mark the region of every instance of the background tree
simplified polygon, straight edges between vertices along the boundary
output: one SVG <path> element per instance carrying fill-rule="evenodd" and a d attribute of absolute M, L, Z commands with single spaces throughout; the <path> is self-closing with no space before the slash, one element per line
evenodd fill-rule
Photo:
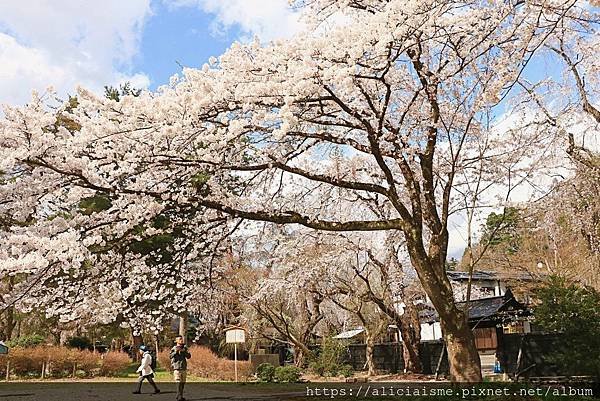
<path fill-rule="evenodd" d="M 568 366 L 573 374 L 586 374 L 598 377 L 600 373 L 600 358 L 596 352 L 600 345 L 600 293 L 593 288 L 581 286 L 554 275 L 537 293 L 540 303 L 535 309 L 534 314 L 536 323 L 549 332 L 557 332 L 562 334 L 561 339 L 565 346 L 554 353 L 550 362 Z"/>

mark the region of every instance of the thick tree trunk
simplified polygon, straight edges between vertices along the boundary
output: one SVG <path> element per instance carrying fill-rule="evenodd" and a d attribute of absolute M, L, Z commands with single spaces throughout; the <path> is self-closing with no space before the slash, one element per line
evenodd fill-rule
<path fill-rule="evenodd" d="M 160 335 L 156 334 L 154 336 L 154 349 L 157 354 L 160 350 L 160 345 L 159 336 Z"/>
<path fill-rule="evenodd" d="M 453 318 L 440 320 L 446 344 L 450 369 L 450 376 L 452 381 L 461 382 L 473 382 L 482 381 L 481 367 L 479 355 L 475 345 L 474 336 L 465 318 L 463 321 Z"/>
<path fill-rule="evenodd" d="M 419 352 L 420 336 L 420 324 L 417 310 L 416 309 L 412 302 L 408 302 L 403 315 L 400 317 L 400 321 L 396 323 L 402 336 L 403 346 L 403 358 L 406 372 L 418 373 L 422 372 L 422 365 Z"/>
<path fill-rule="evenodd" d="M 294 349 L 294 364 L 296 367 L 303 368 L 305 364 L 306 358 L 310 356 L 312 351 L 307 347 L 306 342 L 301 342 L 297 339 L 293 337 L 288 339 L 292 342 Z"/>
<path fill-rule="evenodd" d="M 299 347 L 295 346 L 294 347 L 294 366 L 301 368 L 303 367 L 305 359 L 305 353 L 303 349 Z"/>
<path fill-rule="evenodd" d="M 379 308 L 384 313 L 392 319 L 396 324 L 401 334 L 403 343 L 403 356 L 405 363 L 405 368 L 407 372 L 422 373 L 422 365 L 420 359 L 419 347 L 420 339 L 420 326 L 417 312 L 415 307 L 409 302 L 403 315 L 400 315 L 394 307 L 389 305 L 381 298 L 373 296 L 370 298 Z"/>
<path fill-rule="evenodd" d="M 440 322 L 447 349 L 451 380 L 457 382 L 482 382 L 481 366 L 478 352 L 476 348 L 474 336 L 469 326 L 464 312 L 455 306 L 453 302 L 442 299 L 442 305 L 436 306 L 440 318 Z"/>
<path fill-rule="evenodd" d="M 414 243 L 408 245 L 412 263 L 416 270 L 423 288 L 429 297 L 439 316 L 444 338 L 446 342 L 450 372 L 450 379 L 455 382 L 468 382 L 473 383 L 482 381 L 481 366 L 478 352 L 476 348 L 474 336 L 468 324 L 465 312 L 456 306 L 451 285 L 444 269 L 445 253 L 440 251 L 440 257 L 433 262 L 419 247 L 411 247 Z"/>

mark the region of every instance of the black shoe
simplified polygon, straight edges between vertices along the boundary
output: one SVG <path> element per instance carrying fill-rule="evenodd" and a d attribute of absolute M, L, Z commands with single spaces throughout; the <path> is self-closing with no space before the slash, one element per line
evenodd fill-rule
<path fill-rule="evenodd" d="M 132 394 L 141 394 L 141 392 L 139 391 L 133 391 Z"/>
<path fill-rule="evenodd" d="M 155 389 L 154 392 L 154 394 L 156 394 L 160 393 L 160 389 Z"/>

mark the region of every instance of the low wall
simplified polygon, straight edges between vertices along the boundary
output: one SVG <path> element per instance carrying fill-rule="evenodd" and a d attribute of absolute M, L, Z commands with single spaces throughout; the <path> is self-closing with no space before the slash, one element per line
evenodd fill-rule
<path fill-rule="evenodd" d="M 582 373 L 577 371 L 577 367 L 566 366 L 555 361 L 552 355 L 558 352 L 565 351 L 566 347 L 564 340 L 560 334 L 527 333 L 529 334 L 503 334 L 498 356 L 505 373 L 514 376 L 519 373 L 521 378 L 581 375 Z M 386 343 L 374 345 L 374 360 L 376 369 L 392 373 L 402 372 L 404 368 L 404 361 L 402 355 L 402 343 Z M 420 343 L 420 355 L 424 374 L 435 374 L 439 362 L 440 364 L 439 374 L 446 375 L 449 371 L 448 359 L 445 351 L 440 363 L 440 356 L 444 349 L 444 343 L 440 341 L 426 341 Z M 348 355 L 345 362 L 351 365 L 354 370 L 365 370 L 366 356 L 366 344 L 355 344 L 348 347 Z M 519 361 L 519 352 L 521 356 Z"/>
<path fill-rule="evenodd" d="M 373 358 L 376 369 L 392 373 L 400 373 L 404 371 L 403 347 L 403 343 L 384 343 L 375 345 L 373 351 Z M 420 351 L 421 361 L 423 368 L 423 373 L 430 374 L 434 374 L 436 370 L 444 346 L 441 341 L 428 341 L 420 343 Z M 344 362 L 352 366 L 354 370 L 364 370 L 366 363 L 366 344 L 353 344 L 348 346 L 348 354 Z M 448 371 L 448 363 L 447 356 L 444 352 L 440 367 L 440 373 L 445 375 Z"/>
<path fill-rule="evenodd" d="M 269 363 L 275 366 L 280 366 L 280 359 L 279 354 L 249 354 L 249 360 L 255 370 L 261 363 Z"/>

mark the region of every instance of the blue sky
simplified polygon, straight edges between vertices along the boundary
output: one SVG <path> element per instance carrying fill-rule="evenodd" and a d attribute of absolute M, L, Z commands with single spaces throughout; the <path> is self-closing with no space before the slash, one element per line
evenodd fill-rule
<path fill-rule="evenodd" d="M 150 78 L 150 88 L 154 90 L 157 86 L 168 82 L 170 76 L 176 73 L 181 69 L 178 63 L 187 67 L 198 67 L 207 61 L 210 56 L 217 56 L 225 51 L 232 41 L 239 37 L 241 33 L 238 26 L 231 27 L 227 32 L 215 34 L 211 25 L 214 21 L 214 16 L 195 8 L 183 7 L 171 9 L 163 4 L 158 4 L 154 10 L 155 14 L 146 23 L 142 34 L 139 54 L 133 59 L 133 70 L 143 71 Z"/>
<path fill-rule="evenodd" d="M 236 40 L 248 40 L 256 35 L 266 40 L 289 36 L 300 27 L 298 14 L 290 9 L 286 0 L 29 0 L 26 7 L 21 0 L 1 0 L 0 5 L 0 104 L 23 104 L 29 100 L 33 89 L 41 92 L 51 86 L 61 95 L 73 93 L 78 85 L 100 92 L 105 85 L 116 85 L 128 80 L 135 86 L 153 89 L 168 82 L 170 76 L 180 71 L 180 64 L 189 67 L 200 67 L 211 56 L 218 56 Z"/>

